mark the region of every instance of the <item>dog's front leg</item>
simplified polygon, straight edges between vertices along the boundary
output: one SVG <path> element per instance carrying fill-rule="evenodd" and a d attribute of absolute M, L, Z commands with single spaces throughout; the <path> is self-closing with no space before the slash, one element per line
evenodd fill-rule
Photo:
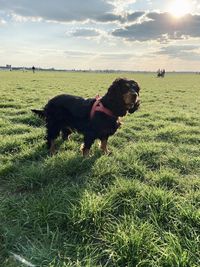
<path fill-rule="evenodd" d="M 91 132 L 86 134 L 85 133 L 84 140 L 84 145 L 83 143 L 81 150 L 82 148 L 82 153 L 84 157 L 90 156 L 89 155 L 90 149 L 96 138 L 94 134 Z"/>
<path fill-rule="evenodd" d="M 55 155 L 56 151 L 55 146 L 55 141 L 53 140 L 51 140 L 50 149 L 49 147 L 50 156 L 51 156 Z"/>
<path fill-rule="evenodd" d="M 108 154 L 107 144 L 108 138 L 104 138 L 106 139 L 101 139 L 100 147 L 102 151 L 106 154 Z"/>
<path fill-rule="evenodd" d="M 99 140 L 101 141 L 100 146 L 100 147 L 103 152 L 103 153 L 108 155 L 112 153 L 108 150 L 107 146 L 108 138 L 108 137 L 103 139 Z"/>

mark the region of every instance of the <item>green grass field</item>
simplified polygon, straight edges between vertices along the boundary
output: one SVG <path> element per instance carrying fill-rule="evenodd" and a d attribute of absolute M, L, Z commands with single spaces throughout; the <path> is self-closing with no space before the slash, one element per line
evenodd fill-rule
<path fill-rule="evenodd" d="M 13 252 L 36 266 L 61 267 L 101 267 L 200 267 L 200 144 L 200 75 L 190 74 L 169 74 L 163 79 L 158 79 L 152 74 L 106 74 L 50 72 L 31 73 L 15 72 L 0 72 L 0 163 L 0 267 L 12 267 L 27 266 L 14 259 Z M 109 139 L 109 149 L 113 152 L 111 156 L 102 155 L 98 147 L 98 141 L 92 148 L 92 157 L 85 159 L 81 155 L 79 150 L 83 137 L 75 132 L 70 141 L 63 143 L 58 139 L 57 144 L 59 153 L 49 158 L 44 140 L 45 132 L 44 122 L 31 113 L 31 108 L 41 108 L 52 97 L 63 92 L 91 98 L 98 93 L 103 95 L 113 80 L 120 76 L 136 79 L 141 87 L 141 107 L 139 111 L 123 118 L 123 125 L 114 136 Z"/>

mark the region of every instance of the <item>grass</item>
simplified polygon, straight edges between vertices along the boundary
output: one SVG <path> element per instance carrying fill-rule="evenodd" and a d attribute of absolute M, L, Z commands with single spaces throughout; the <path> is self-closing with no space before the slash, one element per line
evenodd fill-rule
<path fill-rule="evenodd" d="M 26 266 L 13 257 L 13 253 L 20 256 L 36 266 L 53 267 L 137 267 L 200 267 L 200 179 L 200 156 L 199 152 L 200 134 L 199 112 L 200 112 L 199 76 L 194 74 L 169 74 L 163 79 L 158 79 L 152 74 L 110 74 L 47 72 L 30 73 L 14 72 L 0 72 L 0 91 L 1 95 L 0 112 L 0 133 L 1 137 L 0 150 L 0 266 L 5 267 Z M 52 96 L 64 92 L 89 97 L 99 94 L 103 95 L 110 84 L 118 75 L 134 79 L 141 84 L 141 109 L 136 113 L 125 117 L 121 128 L 109 141 L 109 146 L 113 153 L 109 157 L 101 154 L 96 143 L 92 148 L 92 157 L 83 159 L 79 150 L 82 140 L 81 135 L 75 133 L 69 142 L 56 141 L 60 151 L 53 157 L 48 156 L 44 140 L 45 130 L 43 121 L 32 114 L 30 108 L 41 108 Z"/>

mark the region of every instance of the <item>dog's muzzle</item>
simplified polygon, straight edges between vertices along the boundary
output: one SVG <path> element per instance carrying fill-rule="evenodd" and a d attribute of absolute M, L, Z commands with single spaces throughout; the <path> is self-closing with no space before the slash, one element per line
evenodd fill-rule
<path fill-rule="evenodd" d="M 130 102 L 126 104 L 126 105 L 128 109 L 132 109 L 137 102 L 138 102 L 139 98 L 138 93 L 134 91 L 135 92 L 131 92 L 130 97 Z"/>
<path fill-rule="evenodd" d="M 136 92 L 135 91 L 132 95 L 132 99 L 133 103 L 136 103 L 138 100 L 138 93 Z"/>
<path fill-rule="evenodd" d="M 137 110 L 138 110 L 140 105 L 140 101 L 138 93 L 134 91 L 135 92 L 131 94 L 131 102 L 128 106 L 127 104 L 127 108 L 129 113 L 133 113 Z"/>

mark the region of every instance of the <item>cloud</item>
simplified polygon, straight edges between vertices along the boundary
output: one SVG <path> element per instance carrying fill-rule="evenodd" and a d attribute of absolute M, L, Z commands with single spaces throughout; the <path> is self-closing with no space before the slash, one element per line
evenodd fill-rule
<path fill-rule="evenodd" d="M 192 45 L 173 45 L 169 46 L 163 47 L 160 49 L 161 50 L 155 53 L 161 55 L 166 55 L 170 57 L 171 58 L 177 58 L 185 60 L 198 61 L 200 60 L 200 46 Z"/>
<path fill-rule="evenodd" d="M 99 16 L 96 17 L 96 20 L 100 22 L 108 22 L 121 21 L 121 23 L 124 19 L 123 16 L 114 14 L 112 13 L 106 13 L 104 14 L 103 14 Z"/>
<path fill-rule="evenodd" d="M 77 29 L 71 33 L 72 36 L 77 37 L 96 37 L 100 35 L 100 32 L 98 30 L 94 29 L 89 29 L 79 28 L 81 29 Z"/>
<path fill-rule="evenodd" d="M 129 53 L 106 53 L 92 52 L 78 51 L 68 50 L 64 52 L 68 57 L 75 58 L 88 58 L 90 57 L 95 58 L 93 57 L 98 58 L 96 57 L 106 60 L 126 60 L 130 59 L 134 57 L 137 57 L 137 54 Z"/>
<path fill-rule="evenodd" d="M 132 21 L 145 13 L 143 12 L 137 12 L 129 14 L 125 11 L 128 5 L 137 1 L 135 0 L 85 0 L 83 5 L 83 0 L 72 0 L 74 1 L 66 0 L 50 0 L 46 1 L 36 0 L 32 1 L 22 0 L 11 0 L 7 1 L 3 0 L 0 0 L 1 11 L 7 13 L 12 14 L 13 18 L 19 22 L 23 22 L 29 19 L 36 21 L 43 19 L 47 21 L 66 22 L 76 21 L 83 22 L 81 21 L 91 20 L 105 23 L 110 22 L 115 22 L 117 21 L 122 23 L 128 20 Z"/>
<path fill-rule="evenodd" d="M 136 11 L 138 12 L 130 13 L 127 15 L 127 20 L 131 22 L 132 21 L 134 21 L 141 17 L 146 13 L 142 11 Z"/>
<path fill-rule="evenodd" d="M 113 5 L 114 5 L 115 9 L 115 13 L 119 14 L 125 11 L 129 6 L 130 5 L 136 2 L 138 0 L 106 0 Z"/>
<path fill-rule="evenodd" d="M 4 19 L 0 19 L 0 26 L 2 26 L 6 24 L 6 21 Z"/>
<path fill-rule="evenodd" d="M 119 37 L 124 38 L 130 41 L 134 41 L 139 40 L 137 41 L 157 40 L 162 41 L 160 40 L 184 39 L 188 37 L 200 37 L 200 15 L 196 15 L 188 14 L 183 17 L 176 19 L 169 13 L 162 13 L 153 12 L 146 14 L 146 20 L 121 28 L 116 29 L 111 33 L 115 36 Z"/>
<path fill-rule="evenodd" d="M 74 58 L 85 58 L 85 57 L 87 58 L 92 56 L 96 56 L 96 53 L 92 52 L 78 51 L 68 50 L 64 52 L 67 57 Z"/>
<path fill-rule="evenodd" d="M 25 17 L 37 17 L 42 18 L 46 20 L 67 22 L 75 20 L 78 21 L 83 21 L 88 19 L 97 20 L 103 16 L 105 20 L 107 14 L 112 12 L 115 6 L 103 0 L 84 0 L 84 4 L 82 0 L 56 0 L 58 1 L 52 0 L 45 1 L 37 0 L 32 1 L 22 0 L 11 0 L 7 1 L 3 0 L 0 0 L 0 5 L 2 10 L 13 13 L 20 16 Z"/>

